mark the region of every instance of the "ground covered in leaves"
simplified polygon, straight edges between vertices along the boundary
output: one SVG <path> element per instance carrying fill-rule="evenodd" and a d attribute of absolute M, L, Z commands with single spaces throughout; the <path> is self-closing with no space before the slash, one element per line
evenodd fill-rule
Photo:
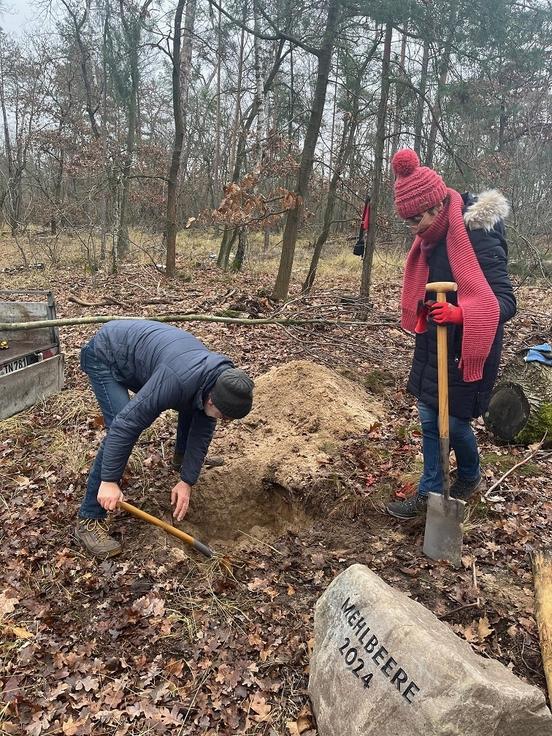
<path fill-rule="evenodd" d="M 532 451 L 533 455 L 487 496 L 470 506 L 461 571 L 422 556 L 422 523 L 401 524 L 383 514 L 384 503 L 392 494 L 412 491 L 421 465 L 420 435 L 413 400 L 403 391 L 413 342 L 398 326 L 398 273 L 391 289 L 382 281 L 374 285 L 367 323 L 344 326 L 246 326 L 194 321 L 188 326 L 211 348 L 225 353 L 255 377 L 293 360 L 310 361 L 334 371 L 367 391 L 385 410 L 377 425 L 366 431 L 353 426 L 346 441 L 316 449 L 317 472 L 292 495 L 276 477 L 279 501 L 301 507 L 302 524 L 244 524 L 217 549 L 221 554 L 209 562 L 121 512 L 115 516 L 112 530 L 124 540 L 125 555 L 99 564 L 85 555 L 72 538 L 72 530 L 89 466 L 102 431 L 93 397 L 78 367 L 79 346 L 98 328 L 94 325 L 63 327 L 60 332 L 66 359 L 66 389 L 43 404 L 0 424 L 0 524 L 1 732 L 9 734 L 204 734 L 316 735 L 306 692 L 315 602 L 334 577 L 354 562 L 366 563 L 386 581 L 424 604 L 478 651 L 503 662 L 520 677 L 545 689 L 534 611 L 530 550 L 551 544 L 552 501 L 547 497 L 552 461 L 550 450 L 496 446 L 480 422 L 477 428 L 489 487 Z M 355 283 L 344 277 L 324 282 L 306 299 L 295 290 L 287 305 L 273 303 L 269 296 L 273 276 L 226 275 L 203 263 L 186 277 L 168 281 L 151 266 L 127 266 L 117 275 L 81 275 L 73 267 L 0 274 L 1 288 L 52 288 L 62 317 L 102 314 L 150 315 L 195 313 L 241 317 L 294 316 L 356 321 Z M 170 520 L 169 493 L 176 476 L 170 467 L 175 421 L 169 414 L 142 436 L 128 468 L 125 487 L 128 500 Z M 517 289 L 520 311 L 508 330 L 505 361 L 518 349 L 549 339 L 552 309 L 539 286 L 523 284 Z M 198 518 L 194 527 L 210 543 L 208 513 Z M 225 429 L 215 439 L 213 452 L 229 446 Z M 209 473 L 221 478 L 222 469 L 204 470 L 205 484 Z M 225 489 L 220 483 L 220 509 L 224 511 Z"/>

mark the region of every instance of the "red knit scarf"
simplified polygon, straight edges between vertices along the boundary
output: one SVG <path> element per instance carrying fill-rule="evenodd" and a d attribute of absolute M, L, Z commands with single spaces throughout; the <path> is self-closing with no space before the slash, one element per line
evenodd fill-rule
<path fill-rule="evenodd" d="M 484 364 L 492 347 L 499 321 L 499 304 L 481 269 L 468 236 L 462 213 L 463 201 L 461 195 L 455 190 L 448 188 L 448 203 L 428 229 L 421 236 L 416 236 L 406 261 L 401 299 L 402 317 L 401 324 L 404 329 L 414 332 L 419 301 L 425 299 L 425 288 L 429 273 L 426 256 L 435 244 L 446 235 L 447 254 L 454 280 L 458 284 L 457 301 L 463 312 L 463 331 L 460 367 L 465 382 L 479 381 L 482 377 Z"/>

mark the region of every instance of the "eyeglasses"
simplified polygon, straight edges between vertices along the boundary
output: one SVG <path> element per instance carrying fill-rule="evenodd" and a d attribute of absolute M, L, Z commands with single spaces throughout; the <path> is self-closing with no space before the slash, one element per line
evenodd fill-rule
<path fill-rule="evenodd" d="M 405 218 L 405 222 L 410 225 L 418 225 L 422 220 L 426 213 L 427 212 L 424 212 L 420 214 L 409 218 Z"/>

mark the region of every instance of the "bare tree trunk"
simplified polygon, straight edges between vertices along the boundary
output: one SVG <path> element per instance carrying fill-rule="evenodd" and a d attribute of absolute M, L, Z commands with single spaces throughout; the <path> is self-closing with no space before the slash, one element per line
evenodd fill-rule
<path fill-rule="evenodd" d="M 165 232 L 166 254 L 166 274 L 171 277 L 175 275 L 176 253 L 177 217 L 177 201 L 179 174 L 184 134 L 183 102 L 182 93 L 182 77 L 186 75 L 185 89 L 187 94 L 190 68 L 187 62 L 184 67 L 181 61 L 182 37 L 182 18 L 185 0 L 178 0 L 174 21 L 174 30 L 172 54 L 172 89 L 174 126 L 174 134 L 172 155 L 168 174 L 166 222 Z M 195 20 L 196 0 L 187 0 L 185 26 L 185 59 L 191 58 L 192 48 L 192 34 Z"/>
<path fill-rule="evenodd" d="M 265 128 L 265 98 L 263 80 L 263 72 L 261 55 L 260 40 L 256 34 L 260 32 L 257 5 L 257 0 L 253 0 L 254 26 L 256 32 L 253 39 L 254 47 L 255 98 L 256 106 L 258 111 L 257 116 L 254 168 L 260 168 L 262 163 L 263 155 Z"/>
<path fill-rule="evenodd" d="M 317 81 L 296 184 L 296 204 L 288 213 L 284 230 L 282 251 L 278 273 L 273 294 L 274 299 L 284 300 L 288 294 L 293 264 L 299 224 L 304 205 L 304 199 L 308 190 L 308 184 L 313 165 L 315 147 L 319 134 L 325 100 L 334 42 L 338 25 L 340 4 L 339 0 L 329 0 L 327 20 L 321 47 L 318 54 L 318 60 Z"/>
<path fill-rule="evenodd" d="M 245 162 L 246 152 L 246 142 L 248 134 L 255 119 L 258 113 L 258 102 L 256 95 L 239 133 L 232 181 L 237 182 L 240 178 L 242 168 Z M 238 235 L 237 228 L 229 228 L 227 225 L 224 230 L 217 261 L 217 267 L 227 270 L 230 255 L 232 247 Z M 284 41 L 281 41 L 277 50 L 275 60 L 264 84 L 263 93 L 263 97 L 270 90 L 276 76 L 285 57 L 283 53 Z"/>
<path fill-rule="evenodd" d="M 238 136 L 241 117 L 241 101 L 243 77 L 245 38 L 245 30 L 242 28 L 240 39 L 240 50 L 238 68 L 238 73 L 236 93 L 236 103 L 231 138 L 231 143 L 230 170 L 234 168 L 236 161 Z M 245 15 L 246 5 L 244 2 L 244 16 L 243 21 L 245 25 Z"/>
<path fill-rule="evenodd" d="M 232 266 L 232 271 L 237 271 L 241 270 L 245 258 L 247 243 L 247 231 L 245 227 L 240 227 L 238 235 L 238 246 Z"/>
<path fill-rule="evenodd" d="M 392 26 L 389 22 L 385 28 L 384 47 L 382 65 L 382 81 L 377 120 L 374 163 L 374 177 L 371 201 L 371 217 L 366 240 L 365 253 L 363 261 L 360 295 L 363 305 L 361 311 L 361 318 L 367 319 L 370 290 L 377 221 L 382 184 L 383 154 L 385 142 L 386 117 L 389 94 L 390 81 L 389 76 L 391 52 Z"/>
<path fill-rule="evenodd" d="M 290 75 L 289 94 L 288 117 L 288 129 L 287 133 L 288 137 L 288 152 L 291 157 L 293 151 L 293 124 L 295 116 L 295 77 L 294 68 L 293 47 L 290 45 Z M 291 176 L 287 176 L 286 188 L 291 189 Z"/>
<path fill-rule="evenodd" d="M 431 119 L 430 131 L 425 160 L 427 166 L 432 167 L 434 158 L 436 141 L 439 123 L 441 116 L 441 101 L 443 93 L 447 80 L 449 70 L 452 45 L 455 34 L 458 17 L 458 6 L 454 5 L 452 9 L 447 31 L 447 35 L 444 48 L 441 54 L 439 66 L 437 86 L 436 94 Z"/>
<path fill-rule="evenodd" d="M 332 115 L 330 137 L 329 159 L 328 178 L 331 184 L 333 177 L 334 142 L 337 107 L 338 80 L 339 72 L 339 57 L 336 60 L 335 76 L 332 109 Z"/>
<path fill-rule="evenodd" d="M 423 53 L 420 77 L 419 92 L 417 104 L 414 132 L 414 149 L 420 158 L 421 156 L 422 132 L 423 125 L 425 101 L 427 86 L 429 59 L 429 39 L 425 38 L 423 46 Z"/>
<path fill-rule="evenodd" d="M 497 151 L 499 152 L 503 152 L 505 143 L 504 142 L 505 135 L 508 117 L 504 95 L 501 95 L 500 99 L 498 132 Z"/>
<path fill-rule="evenodd" d="M 102 101 L 101 124 L 101 134 L 103 161 L 105 169 L 106 185 L 102 194 L 101 230 L 100 247 L 100 262 L 104 263 L 107 256 L 107 237 L 110 226 L 110 203 L 109 199 L 112 186 L 113 169 L 111 163 L 108 158 L 107 133 L 107 43 L 109 28 L 109 4 L 106 8 L 106 14 L 104 20 L 102 38 Z"/>
<path fill-rule="evenodd" d="M 86 110 L 90 124 L 92 133 L 95 139 L 100 139 L 100 134 L 95 115 L 97 107 L 93 98 L 93 87 L 89 65 L 89 53 L 84 42 L 82 31 L 87 21 L 90 8 L 90 2 L 83 3 L 84 7 L 84 11 L 82 16 L 79 20 L 75 11 L 67 0 L 61 0 L 72 20 L 75 33 L 75 38 L 78 47 L 82 78 L 85 90 L 86 106 Z"/>
<path fill-rule="evenodd" d="M 127 129 L 125 153 L 121 173 L 121 195 L 118 212 L 119 216 L 117 250 L 118 261 L 122 260 L 127 254 L 129 247 L 128 222 L 128 213 L 130 190 L 130 180 L 135 146 L 138 85 L 138 47 L 140 31 L 135 27 L 136 19 L 130 19 L 131 27 L 127 33 L 127 41 L 130 58 L 130 89 L 127 113 Z"/>
<path fill-rule="evenodd" d="M 391 159 L 399 148 L 399 144 L 401 124 L 402 101 L 404 94 L 404 86 L 399 80 L 395 85 L 395 106 L 393 122 L 393 128 L 391 146 Z M 406 33 L 402 33 L 399 67 L 399 73 L 401 77 L 405 73 L 405 65 L 407 38 Z"/>
<path fill-rule="evenodd" d="M 221 154 L 220 149 L 221 139 L 221 75 L 222 53 L 222 43 L 221 12 L 219 8 L 218 12 L 217 35 L 218 39 L 217 56 L 216 81 L 216 109 L 215 132 L 215 145 L 213 170 L 213 206 L 216 207 L 221 193 L 220 178 L 220 166 Z"/>
<path fill-rule="evenodd" d="M 197 0 L 188 0 L 186 5 L 185 22 L 185 34 L 183 38 L 181 57 L 181 82 L 182 119 L 184 133 L 187 129 L 188 121 L 188 101 L 192 70 L 192 61 L 193 43 L 195 22 L 197 6 Z M 182 158 L 181 169 L 182 175 L 186 175 L 187 170 L 190 147 L 186 146 L 184 155 Z"/>
<path fill-rule="evenodd" d="M 379 45 L 380 40 L 376 39 L 371 50 L 365 58 L 360 68 L 355 69 L 352 73 L 352 86 L 347 85 L 349 96 L 352 101 L 350 112 L 344 115 L 343 130 L 339 148 L 334 161 L 334 168 L 330 182 L 324 216 L 322 229 L 316 241 L 308 273 L 302 288 L 303 293 L 310 291 L 314 282 L 321 253 L 329 234 L 334 214 L 338 184 L 341 178 L 353 151 L 359 116 L 361 84 L 367 67 L 374 55 Z"/>
<path fill-rule="evenodd" d="M 10 180 L 13 175 L 13 166 L 12 149 L 5 99 L 5 88 L 4 65 L 4 50 L 3 47 L 0 51 L 0 98 L 3 122 L 4 140 L 8 169 L 8 176 Z"/>
<path fill-rule="evenodd" d="M 139 81 L 139 48 L 141 36 L 141 27 L 149 6 L 153 0 L 145 0 L 138 14 L 131 12 L 125 17 L 124 0 L 119 0 L 122 23 L 129 55 L 130 85 L 127 114 L 127 126 L 126 147 L 121 176 L 121 198 L 119 208 L 119 220 L 117 245 L 119 261 L 127 254 L 129 246 L 128 225 L 129 219 L 129 204 L 131 177 L 136 139 Z"/>
<path fill-rule="evenodd" d="M 320 233 L 316 241 L 308 273 L 302 287 L 302 292 L 305 293 L 309 292 L 314 282 L 321 253 L 324 245 L 329 235 L 331 225 L 335 206 L 337 187 L 341 177 L 346 159 L 352 149 L 353 142 L 357 124 L 356 119 L 349 121 L 345 119 L 343 127 L 343 133 L 340 147 L 335 162 L 335 167 L 330 181 L 322 228 Z"/>
<path fill-rule="evenodd" d="M 227 269 L 232 248 L 238 236 L 239 228 L 235 228 L 225 227 L 217 261 L 217 265 L 225 270 Z"/>
<path fill-rule="evenodd" d="M 111 262 L 111 269 L 114 274 L 118 272 L 119 257 L 118 246 L 120 234 L 119 232 L 120 220 L 120 216 L 119 211 L 121 195 L 121 178 L 120 173 L 118 170 L 115 174 L 114 193 L 114 205 L 112 235 Z"/>
<path fill-rule="evenodd" d="M 5 87 L 4 48 L 0 52 L 0 99 L 3 121 L 4 141 L 8 171 L 8 179 L 5 193 L 2 201 L 3 205 L 7 203 L 6 210 L 6 218 L 13 238 L 17 233 L 19 221 L 21 174 L 19 164 L 21 140 L 17 133 L 18 125 L 18 117 L 16 112 L 16 150 L 14 154 L 6 106 Z"/>
<path fill-rule="evenodd" d="M 64 171 L 64 166 L 65 158 L 63 146 L 61 144 L 59 152 L 59 158 L 53 190 L 53 197 L 55 210 L 50 219 L 50 233 L 55 236 L 58 231 L 58 224 L 57 213 L 61 211 L 62 197 L 62 187 Z M 58 127 L 58 134 L 61 141 L 62 138 L 63 124 L 61 121 Z"/>

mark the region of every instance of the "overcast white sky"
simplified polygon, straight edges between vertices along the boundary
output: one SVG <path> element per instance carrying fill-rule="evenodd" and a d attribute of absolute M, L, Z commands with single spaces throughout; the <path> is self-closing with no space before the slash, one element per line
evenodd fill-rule
<path fill-rule="evenodd" d="M 15 34 L 23 32 L 28 24 L 34 24 L 38 17 L 42 17 L 44 15 L 38 11 L 32 0 L 3 0 L 2 5 L 5 9 L 0 15 L 0 26 L 6 33 Z"/>

